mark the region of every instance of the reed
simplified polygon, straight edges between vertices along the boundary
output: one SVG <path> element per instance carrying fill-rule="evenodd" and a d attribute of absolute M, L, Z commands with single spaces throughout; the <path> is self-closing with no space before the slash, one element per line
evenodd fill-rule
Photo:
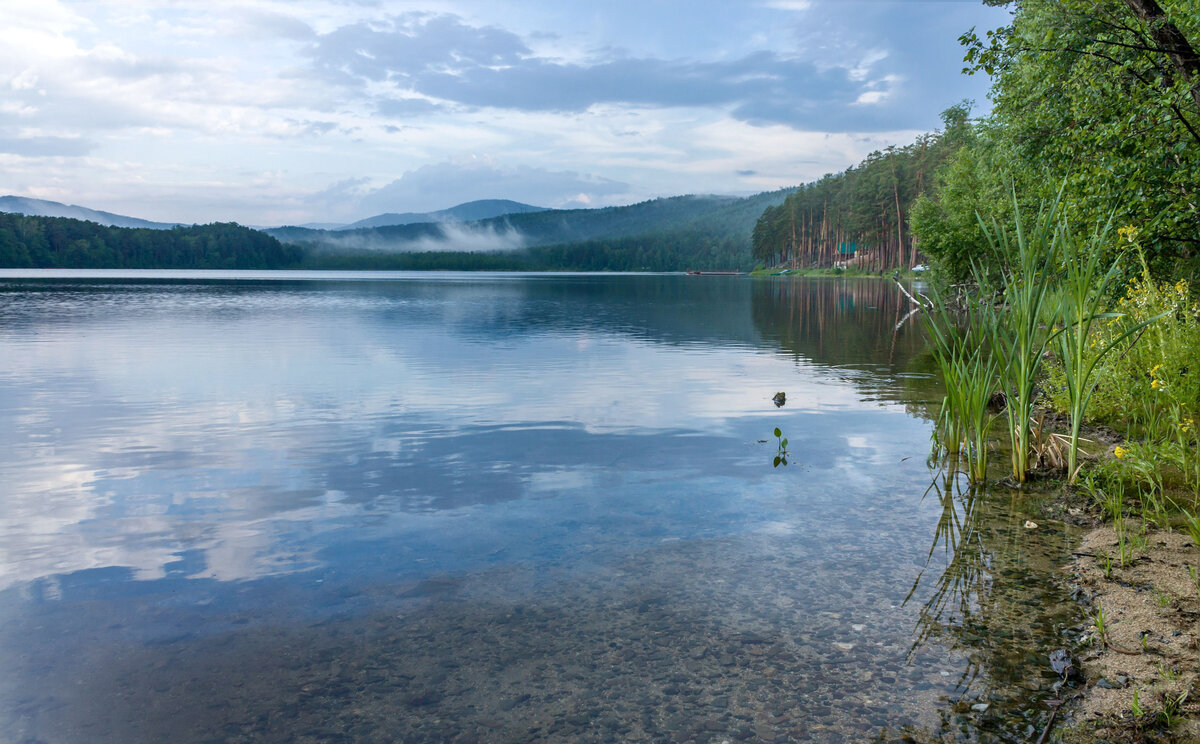
<path fill-rule="evenodd" d="M 1007 400 L 1005 408 L 1012 447 L 1012 476 L 1017 483 L 1024 483 L 1029 469 L 1031 436 L 1031 423 L 1036 383 L 1046 351 L 1058 332 L 1052 326 L 1057 314 L 1050 299 L 1057 260 L 1067 231 L 1058 216 L 1059 198 L 1044 206 L 1028 224 L 1023 217 L 1014 190 L 1013 203 L 1016 216 L 1013 229 L 994 220 L 990 225 L 980 220 L 991 250 L 1001 259 L 999 301 L 992 309 L 991 341 Z M 982 288 L 988 286 L 987 276 L 977 267 L 976 278 Z"/>
<path fill-rule="evenodd" d="M 978 308 L 970 307 L 961 317 L 940 294 L 935 292 L 932 299 L 933 308 L 923 316 L 933 344 L 933 354 L 941 370 L 946 389 L 935 430 L 935 449 L 949 458 L 954 468 L 965 455 L 969 480 L 974 483 L 982 482 L 986 477 L 988 455 L 987 440 L 993 419 L 986 408 L 995 389 L 998 365 L 988 346 L 988 333 Z"/>

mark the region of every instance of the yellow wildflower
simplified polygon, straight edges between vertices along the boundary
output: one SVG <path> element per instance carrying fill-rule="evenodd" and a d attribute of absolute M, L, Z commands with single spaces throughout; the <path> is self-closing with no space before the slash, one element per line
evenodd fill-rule
<path fill-rule="evenodd" d="M 1114 456 L 1119 459 L 1124 458 L 1128 452 L 1128 449 L 1118 446 L 1114 450 Z"/>
<path fill-rule="evenodd" d="M 1159 379 L 1154 379 L 1151 385 L 1152 389 L 1161 389 L 1166 385 Z"/>

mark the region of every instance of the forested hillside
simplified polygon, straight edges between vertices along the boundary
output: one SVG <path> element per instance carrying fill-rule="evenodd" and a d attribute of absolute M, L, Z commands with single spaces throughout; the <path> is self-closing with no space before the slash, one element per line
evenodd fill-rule
<path fill-rule="evenodd" d="M 913 144 L 874 152 L 858 165 L 799 188 L 781 204 L 765 209 L 753 231 L 753 257 L 769 266 L 830 267 L 839 262 L 852 262 L 859 267 L 876 270 L 909 267 L 919 262 L 919 248 L 911 236 L 910 213 L 916 200 L 933 186 L 934 174 L 963 143 L 968 128 L 969 104 L 963 103 L 943 112 L 944 130 L 921 136 Z"/>
<path fill-rule="evenodd" d="M 162 229 L 108 227 L 92 222 L 68 218 L 27 216 L 0 212 L 0 267 L 9 268 L 268 269 L 293 267 L 300 260 L 301 251 L 261 232 L 230 223 Z"/>
<path fill-rule="evenodd" d="M 550 210 L 508 215 L 449 228 L 439 223 L 424 223 L 353 230 L 326 231 L 292 227 L 274 228 L 266 232 L 281 239 L 305 247 L 305 266 L 312 268 L 408 268 L 419 262 L 404 253 L 435 252 L 446 257 L 457 247 L 454 235 L 495 237 L 497 244 L 520 245 L 526 249 L 508 251 L 506 263 L 518 262 L 528 269 L 615 270 L 751 269 L 751 236 L 754 223 L 765 207 L 782 202 L 790 190 L 785 189 L 744 198 L 724 196 L 686 196 L 658 199 L 627 206 L 580 210 Z M 482 257 L 487 254 L 477 250 L 481 266 L 494 266 L 498 261 Z M 463 258 L 450 262 L 460 267 Z M 438 250 L 439 241 L 446 250 Z"/>

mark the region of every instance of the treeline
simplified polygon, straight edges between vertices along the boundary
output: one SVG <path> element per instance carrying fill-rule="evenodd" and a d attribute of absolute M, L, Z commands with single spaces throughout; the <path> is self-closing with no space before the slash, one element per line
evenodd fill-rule
<path fill-rule="evenodd" d="M 158 229 L 107 227 L 93 222 L 67 218 L 29 216 L 0 212 L 0 268 L 118 268 L 141 269 L 274 269 L 294 267 L 301 261 L 302 251 L 261 232 L 231 223 L 218 223 L 162 230 Z"/>
<path fill-rule="evenodd" d="M 393 252 L 378 250 L 327 250 L 311 246 L 299 268 L 318 270 L 439 270 L 462 271 L 617 271 L 621 272 L 703 270 L 749 270 L 753 261 L 735 238 L 716 237 L 704 232 L 692 231 L 534 247 L 510 251 L 443 251 Z"/>
<path fill-rule="evenodd" d="M 753 262 L 740 238 L 727 235 L 722 236 L 702 231 L 680 231 L 673 233 L 535 247 L 524 250 L 534 268 L 541 270 L 623 271 L 743 270 L 753 268 Z"/>
<path fill-rule="evenodd" d="M 1085 236 L 1111 220 L 1115 228 L 1133 228 L 1156 276 L 1195 282 L 1200 275 L 1200 53 L 1200 0 L 1022 0 L 1018 3 L 988 0 L 991 5 L 1013 5 L 1012 23 L 981 38 L 972 31 L 963 35 L 968 72 L 991 75 L 992 114 L 965 127 L 961 145 L 935 174 L 934 185 L 913 207 L 913 236 L 947 281 L 963 281 L 973 261 L 989 261 L 979 219 L 1012 221 L 1014 193 L 1023 213 L 1031 215 L 1061 192 L 1061 209 L 1073 233 Z M 1120 249 L 1117 240 L 1103 247 L 1113 259 Z M 1136 261 L 1125 261 L 1125 271 L 1134 272 Z"/>
<path fill-rule="evenodd" d="M 933 185 L 934 175 L 964 141 L 970 104 L 962 103 L 943 112 L 944 131 L 922 135 L 911 145 L 872 152 L 865 160 L 841 173 L 828 175 L 793 192 L 782 204 L 766 208 L 753 229 L 753 258 L 769 266 L 828 267 L 842 261 L 864 268 L 879 270 L 913 266 L 920 261 L 920 250 L 911 233 L 910 214 L 915 201 Z"/>
<path fill-rule="evenodd" d="M 529 263 L 525 257 L 506 252 L 430 251 L 414 252 L 348 251 L 333 252 L 309 252 L 298 268 L 316 270 L 426 271 L 430 270 L 453 271 L 518 271 L 531 270 Z"/>

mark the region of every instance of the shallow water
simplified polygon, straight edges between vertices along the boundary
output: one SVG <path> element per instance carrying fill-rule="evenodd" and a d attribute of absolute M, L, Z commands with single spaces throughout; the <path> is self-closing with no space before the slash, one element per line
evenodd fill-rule
<path fill-rule="evenodd" d="M 0 285 L 0 740 L 56 742 L 351 741 L 848 741 L 923 730 L 961 740 L 1024 740 L 1048 718 L 1043 700 L 1053 679 L 1044 656 L 1080 618 L 1058 571 L 1075 538 L 1059 525 L 1023 528 L 1035 505 L 1011 494 L 944 491 L 927 465 L 930 402 L 941 398 L 920 353 L 923 341 L 903 296 L 886 282 L 665 276 L 138 272 L 132 275 L 7 272 Z M 788 465 L 775 468 L 775 426 L 789 439 Z"/>

